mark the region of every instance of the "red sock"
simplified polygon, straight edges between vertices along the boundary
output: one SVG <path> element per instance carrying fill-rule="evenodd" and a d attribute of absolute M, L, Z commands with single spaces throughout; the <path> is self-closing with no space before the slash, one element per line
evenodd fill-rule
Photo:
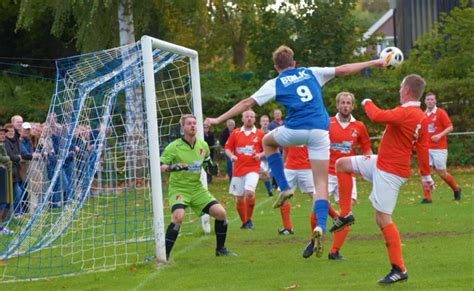
<path fill-rule="evenodd" d="M 403 273 L 405 270 L 405 268 L 402 256 L 401 242 L 398 230 L 394 223 L 392 223 L 385 226 L 382 230 L 386 245 L 390 262 L 393 266 L 394 265 L 398 266 Z"/>
<path fill-rule="evenodd" d="M 431 192 L 429 191 L 423 190 L 425 199 L 427 200 L 431 200 Z"/>
<path fill-rule="evenodd" d="M 449 185 L 449 187 L 454 191 L 458 190 L 458 187 L 455 181 L 454 180 L 454 179 L 448 172 L 445 178 L 442 179 Z"/>
<path fill-rule="evenodd" d="M 350 227 L 348 226 L 339 231 L 334 233 L 334 236 L 332 245 L 330 251 L 331 254 L 335 253 L 340 250 L 340 249 L 344 243 L 347 235 L 350 229 Z"/>
<path fill-rule="evenodd" d="M 352 191 L 353 185 L 352 176 L 350 173 L 338 172 L 337 175 L 339 194 L 340 216 L 345 217 L 351 210 Z"/>
<path fill-rule="evenodd" d="M 333 208 L 331 204 L 329 204 L 329 209 L 328 213 L 330 217 L 331 215 L 331 218 L 335 219 L 336 218 L 339 216 L 339 213 Z"/>
<path fill-rule="evenodd" d="M 247 222 L 247 209 L 246 202 L 244 197 L 238 197 L 236 201 L 236 208 L 240 218 L 242 222 L 243 223 Z"/>
<path fill-rule="evenodd" d="M 255 203 L 255 198 L 246 198 L 247 219 L 249 220 L 252 219 Z"/>
<path fill-rule="evenodd" d="M 292 228 L 291 218 L 290 216 L 291 208 L 291 204 L 287 202 L 288 203 L 286 203 L 280 207 L 281 216 L 283 225 L 284 228 L 287 229 L 291 230 Z"/>
<path fill-rule="evenodd" d="M 310 213 L 310 220 L 311 232 L 313 231 L 316 226 L 317 222 L 316 216 L 312 210 Z"/>

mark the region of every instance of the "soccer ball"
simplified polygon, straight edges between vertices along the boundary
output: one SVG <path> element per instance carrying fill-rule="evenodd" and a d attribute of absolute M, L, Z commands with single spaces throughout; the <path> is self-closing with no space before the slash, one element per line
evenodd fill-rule
<path fill-rule="evenodd" d="M 397 67 L 400 66 L 404 59 L 403 53 L 402 52 L 399 48 L 395 47 L 386 47 L 380 54 L 380 58 L 384 60 L 385 61 L 384 66 L 389 69 L 392 69 Z"/>

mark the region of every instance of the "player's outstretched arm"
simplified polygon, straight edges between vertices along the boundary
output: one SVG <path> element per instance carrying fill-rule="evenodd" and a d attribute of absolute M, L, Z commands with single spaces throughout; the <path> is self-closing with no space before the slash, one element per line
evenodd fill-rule
<path fill-rule="evenodd" d="M 249 97 L 243 100 L 242 100 L 226 112 L 216 118 L 206 118 L 205 123 L 205 124 L 209 126 L 211 125 L 218 124 L 224 121 L 242 113 L 247 110 L 251 107 L 256 103 L 255 99 Z"/>
<path fill-rule="evenodd" d="M 360 71 L 366 68 L 373 67 L 383 67 L 384 65 L 384 60 L 382 59 L 377 59 L 375 60 L 374 60 L 363 62 L 347 64 L 342 65 L 335 68 L 335 75 L 338 76 L 343 76 L 352 74 Z"/>

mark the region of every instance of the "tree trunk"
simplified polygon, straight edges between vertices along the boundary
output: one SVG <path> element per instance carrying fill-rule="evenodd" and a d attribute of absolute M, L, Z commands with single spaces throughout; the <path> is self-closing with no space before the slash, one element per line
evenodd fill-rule
<path fill-rule="evenodd" d="M 145 137 L 143 111 L 144 113 L 142 87 L 139 85 L 132 87 L 125 88 L 126 108 L 126 130 L 127 134 L 126 149 L 126 160 L 128 171 L 128 186 L 133 186 L 129 184 L 135 183 L 139 179 L 144 179 L 146 160 L 147 153 L 143 152 L 147 149 L 144 145 L 146 142 Z M 119 26 L 120 46 L 125 46 L 135 42 L 134 27 L 134 23 L 132 9 L 132 0 L 120 0 L 118 8 L 118 18 Z M 129 58 L 128 49 L 123 49 L 122 54 L 122 60 Z M 127 72 L 124 78 L 132 78 L 132 72 Z"/>
<path fill-rule="evenodd" d="M 233 64 L 239 68 L 239 69 L 243 70 L 245 68 L 246 50 L 245 52 L 246 47 L 246 43 L 242 40 L 238 40 L 238 41 L 233 43 L 232 45 L 233 53 Z"/>

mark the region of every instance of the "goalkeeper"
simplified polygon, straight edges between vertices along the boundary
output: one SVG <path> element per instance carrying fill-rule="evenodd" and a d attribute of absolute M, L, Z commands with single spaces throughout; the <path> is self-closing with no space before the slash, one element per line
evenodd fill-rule
<path fill-rule="evenodd" d="M 196 119 L 193 115 L 188 114 L 181 117 L 180 123 L 183 134 L 182 138 L 175 140 L 167 146 L 161 156 L 161 172 L 171 171 L 170 177 L 169 192 L 169 202 L 172 213 L 172 220 L 167 229 L 166 234 L 166 254 L 168 259 L 172 248 L 178 236 L 180 227 L 183 221 L 186 207 L 190 207 L 194 212 L 200 216 L 206 213 L 215 218 L 216 248 L 216 256 L 236 256 L 224 247 L 227 231 L 226 211 L 202 184 L 200 179 L 201 173 L 201 168 L 204 167 L 209 174 L 217 175 L 217 167 L 210 158 L 210 151 L 207 143 L 203 140 L 196 138 L 196 132 L 197 128 Z"/>

